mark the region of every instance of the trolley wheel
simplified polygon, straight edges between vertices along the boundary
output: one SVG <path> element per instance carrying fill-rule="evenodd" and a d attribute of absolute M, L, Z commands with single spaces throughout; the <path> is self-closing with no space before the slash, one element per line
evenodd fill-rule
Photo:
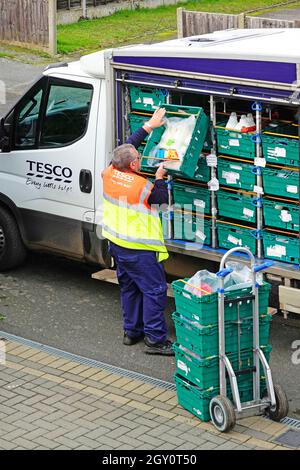
<path fill-rule="evenodd" d="M 227 432 L 231 430 L 235 425 L 236 421 L 236 417 L 234 408 L 232 403 L 227 397 L 219 395 L 213 398 L 210 402 L 209 408 L 210 414 L 211 419 L 215 427 L 221 432 Z"/>
<path fill-rule="evenodd" d="M 287 416 L 289 410 L 289 406 L 287 397 L 285 392 L 282 387 L 278 384 L 274 384 L 274 389 L 276 404 L 274 407 L 270 407 L 266 409 L 266 413 L 269 418 L 274 421 L 279 421 L 285 417 Z"/>

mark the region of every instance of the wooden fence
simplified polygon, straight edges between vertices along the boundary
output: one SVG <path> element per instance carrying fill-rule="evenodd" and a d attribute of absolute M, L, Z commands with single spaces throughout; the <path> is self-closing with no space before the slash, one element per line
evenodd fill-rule
<path fill-rule="evenodd" d="M 188 11 L 178 7 L 177 12 L 177 23 L 178 37 L 185 37 L 210 33 L 215 31 L 233 28 L 287 28 L 300 27 L 300 20 L 295 20 L 291 21 L 248 16 L 244 14 L 233 15 L 212 13 L 193 11 Z"/>
<path fill-rule="evenodd" d="M 51 54 L 56 54 L 56 0 L 0 0 L 0 41 L 6 42 L 49 50 Z"/>

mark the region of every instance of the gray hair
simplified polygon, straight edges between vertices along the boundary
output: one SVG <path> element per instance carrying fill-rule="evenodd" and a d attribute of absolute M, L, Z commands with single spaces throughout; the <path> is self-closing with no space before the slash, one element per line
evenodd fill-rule
<path fill-rule="evenodd" d="M 119 170 L 123 170 L 128 169 L 130 164 L 136 157 L 136 148 L 131 144 L 124 144 L 119 146 L 114 149 L 113 154 L 112 160 L 111 162 L 113 166 Z"/>

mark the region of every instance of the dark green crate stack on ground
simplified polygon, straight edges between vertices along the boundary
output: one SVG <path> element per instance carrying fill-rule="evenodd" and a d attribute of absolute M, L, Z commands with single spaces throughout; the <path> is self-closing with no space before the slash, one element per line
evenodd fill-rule
<path fill-rule="evenodd" d="M 177 117 L 184 119 L 194 115 L 196 118 L 195 126 L 192 135 L 191 139 L 179 168 L 175 171 L 169 170 L 169 173 L 173 173 L 186 176 L 193 178 L 197 167 L 199 158 L 207 135 L 209 124 L 209 120 L 201 107 L 193 107 L 174 105 L 165 104 L 166 114 L 167 118 Z M 142 165 L 142 169 L 153 169 L 161 160 L 157 160 L 150 156 L 151 152 L 159 143 L 166 128 L 165 126 L 161 126 L 161 127 L 154 129 L 149 136 L 148 141 L 143 153 Z"/>
<path fill-rule="evenodd" d="M 254 223 L 256 222 L 256 204 L 257 198 L 253 196 L 246 194 L 242 192 L 237 192 L 222 190 L 217 191 L 218 211 L 219 216 L 229 218 L 236 219 L 239 221 Z"/>
<path fill-rule="evenodd" d="M 254 160 L 255 155 L 256 151 L 256 145 L 253 138 L 254 134 L 252 133 L 244 133 L 237 131 L 226 129 L 226 122 L 220 122 L 215 128 L 217 139 L 217 147 L 219 155 L 229 155 L 242 158 L 243 159 L 249 159 Z"/>
<path fill-rule="evenodd" d="M 295 167 L 299 167 L 299 150 L 298 127 L 297 125 L 284 123 L 272 123 L 267 127 L 265 128 L 262 134 L 262 142 L 263 156 L 269 164 L 274 164 Z"/>
<path fill-rule="evenodd" d="M 210 421 L 209 407 L 210 399 L 219 394 L 218 325 L 218 296 L 217 292 L 207 295 L 197 296 L 185 289 L 188 279 L 173 281 L 176 310 L 172 315 L 175 326 L 177 341 L 174 345 L 174 349 L 177 369 L 174 376 L 179 404 L 204 421 Z M 225 292 L 225 299 L 229 301 L 225 305 L 225 326 L 226 352 L 235 371 L 246 369 L 253 365 L 253 305 L 249 296 L 252 292 L 252 286 Z M 269 283 L 263 283 L 259 288 L 259 316 L 260 340 L 261 348 L 268 361 L 272 347 L 269 344 L 269 336 L 271 316 L 267 313 L 270 289 Z M 248 372 L 237 376 L 241 402 L 245 402 L 253 399 L 253 374 Z M 265 390 L 265 378 L 261 367 L 261 397 Z M 228 397 L 232 399 L 231 390 L 227 379 Z M 240 298 L 239 302 L 229 302 Z M 238 344 L 240 344 L 240 352 L 238 353 Z"/>

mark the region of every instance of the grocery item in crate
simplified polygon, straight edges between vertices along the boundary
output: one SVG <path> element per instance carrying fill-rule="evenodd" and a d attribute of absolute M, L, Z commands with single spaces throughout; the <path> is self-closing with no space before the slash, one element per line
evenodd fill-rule
<path fill-rule="evenodd" d="M 247 115 L 241 115 L 241 117 L 239 121 L 235 112 L 232 112 L 226 125 L 226 129 L 233 129 L 240 132 L 252 132 L 256 130 L 256 126 L 252 113 L 248 113 Z"/>
<path fill-rule="evenodd" d="M 184 289 L 196 296 L 200 297 L 216 292 L 219 286 L 219 281 L 217 275 L 206 270 L 200 270 L 191 277 L 186 283 Z M 226 291 L 245 288 L 252 286 L 252 274 L 250 268 L 243 264 L 233 261 L 228 261 L 225 267 L 231 267 L 233 271 L 225 277 L 224 287 Z M 257 281 L 261 286 L 263 282 L 262 274 L 257 274 Z"/>
<path fill-rule="evenodd" d="M 163 160 L 166 159 L 168 162 L 164 164 L 165 168 L 170 169 L 177 170 L 180 168 L 183 158 L 190 143 L 196 122 L 196 118 L 194 114 L 184 119 L 176 117 L 166 119 L 165 122 L 166 129 L 162 135 L 160 142 L 151 150 L 149 156 L 155 157 L 155 159 L 147 161 L 149 166 L 155 166 Z"/>

